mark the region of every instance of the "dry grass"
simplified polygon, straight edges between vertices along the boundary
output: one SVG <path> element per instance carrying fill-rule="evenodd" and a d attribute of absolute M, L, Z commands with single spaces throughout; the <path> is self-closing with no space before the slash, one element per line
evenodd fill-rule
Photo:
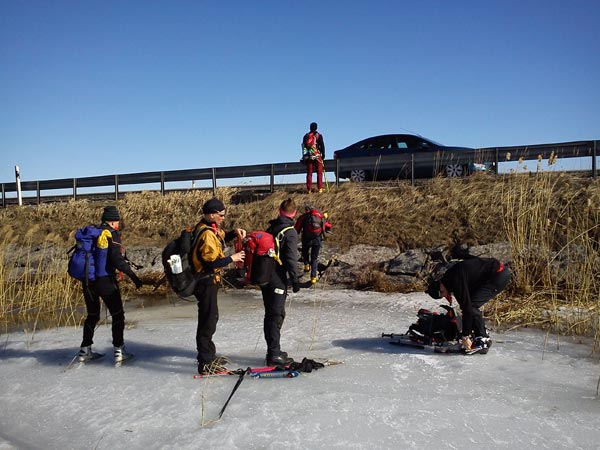
<path fill-rule="evenodd" d="M 348 183 L 323 194 L 277 192 L 263 199 L 245 203 L 237 202 L 240 192 L 231 188 L 220 189 L 218 196 L 228 205 L 227 226 L 264 230 L 269 219 L 276 217 L 280 202 L 291 195 L 301 209 L 307 203 L 329 212 L 335 233 L 328 237 L 328 245 L 343 251 L 356 244 L 381 245 L 395 248 L 400 252 L 414 248 L 461 244 L 478 245 L 509 240 L 512 247 L 515 279 L 509 292 L 501 295 L 487 307 L 486 314 L 497 324 L 530 324 L 568 333 L 594 334 L 596 344 L 600 343 L 599 320 L 599 273 L 598 250 L 600 246 L 600 184 L 590 179 L 555 173 L 515 174 L 496 177 L 479 175 L 459 180 L 438 178 L 412 187 L 407 182 L 392 182 L 375 186 L 364 186 Z M 199 218 L 199 208 L 212 195 L 207 190 L 163 195 L 152 192 L 129 195 L 117 203 L 125 222 L 124 238 L 127 245 L 163 246 L 184 227 L 195 224 Z M 0 211 L 0 240 L 8 243 L 47 242 L 70 247 L 76 228 L 98 221 L 104 204 L 79 201 L 60 204 L 46 204 L 34 207 L 12 207 Z M 32 284 L 39 287 L 38 294 L 24 294 L 29 288 L 8 287 L 6 277 L 2 277 L 2 316 L 15 307 L 15 302 L 28 296 L 47 297 L 49 289 L 42 280 L 22 279 L 19 285 Z M 399 288 L 375 267 L 364 275 L 363 284 L 385 292 Z M 65 276 L 52 279 L 64 292 L 71 292 L 72 288 Z"/>
<path fill-rule="evenodd" d="M 27 263 L 17 272 L 10 270 L 5 260 L 7 249 L 6 243 L 0 243 L 0 324 L 5 331 L 10 327 L 19 326 L 33 337 L 37 329 L 48 326 L 75 325 L 80 324 L 82 317 L 82 306 L 83 302 L 80 298 L 80 288 L 66 273 L 63 261 L 43 257 L 36 263 L 29 259 L 30 252 L 24 255 Z M 28 252 L 29 246 L 9 248 L 12 250 Z"/>

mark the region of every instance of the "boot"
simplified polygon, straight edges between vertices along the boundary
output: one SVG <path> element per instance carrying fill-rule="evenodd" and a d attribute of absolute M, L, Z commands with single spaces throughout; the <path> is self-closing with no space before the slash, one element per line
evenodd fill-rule
<path fill-rule="evenodd" d="M 114 355 L 115 363 L 120 363 L 128 360 L 133 358 L 135 356 L 134 355 L 125 351 L 125 347 L 124 345 L 119 347 L 114 347 Z"/>
<path fill-rule="evenodd" d="M 474 338 L 474 347 L 481 347 L 481 350 L 477 353 L 483 354 L 487 354 L 492 344 L 492 341 L 490 337 L 479 336 Z"/>
<path fill-rule="evenodd" d="M 311 269 L 311 265 L 307 263 L 305 263 L 303 269 L 305 273 L 309 272 Z"/>
<path fill-rule="evenodd" d="M 228 373 L 230 371 L 223 365 L 230 361 L 223 357 L 217 357 L 209 363 L 204 363 L 200 361 L 198 363 L 198 373 L 201 375 L 211 375 Z M 227 360 L 227 362 L 224 361 Z"/>
<path fill-rule="evenodd" d="M 85 362 L 103 357 L 105 355 L 99 353 L 93 352 L 91 346 L 87 346 L 85 347 L 81 347 L 79 352 L 78 357 L 79 362 Z"/>
<path fill-rule="evenodd" d="M 293 358 L 290 358 L 286 352 L 281 352 L 277 355 L 272 355 L 268 353 L 266 357 L 266 365 L 271 367 L 274 366 L 286 367 L 290 365 L 290 364 L 294 362 Z"/>
<path fill-rule="evenodd" d="M 313 284 L 313 285 L 317 283 L 318 279 L 317 277 L 311 277 L 311 281 L 310 279 L 311 284 Z"/>

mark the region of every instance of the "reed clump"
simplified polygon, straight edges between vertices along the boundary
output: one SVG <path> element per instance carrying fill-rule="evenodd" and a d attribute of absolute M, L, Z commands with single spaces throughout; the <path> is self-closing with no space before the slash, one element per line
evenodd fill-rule
<path fill-rule="evenodd" d="M 83 303 L 80 297 L 81 290 L 67 274 L 64 266 L 65 262 L 44 254 L 35 262 L 30 256 L 30 246 L 11 246 L 4 241 L 0 241 L 0 325 L 4 331 L 18 327 L 33 335 L 37 329 L 50 326 L 79 325 L 82 319 L 82 309 Z M 11 261 L 18 260 L 26 262 L 19 267 L 11 267 L 7 258 L 9 252 L 12 256 Z M 23 255 L 15 255 L 14 252 L 24 252 Z"/>

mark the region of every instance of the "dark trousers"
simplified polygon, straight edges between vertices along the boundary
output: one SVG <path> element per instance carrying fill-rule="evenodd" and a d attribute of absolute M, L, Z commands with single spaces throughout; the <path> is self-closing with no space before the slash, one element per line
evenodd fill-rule
<path fill-rule="evenodd" d="M 215 333 L 219 316 L 217 299 L 218 285 L 212 284 L 210 285 L 198 284 L 194 293 L 198 303 L 198 321 L 196 334 L 197 358 L 199 364 L 209 364 L 216 358 L 216 348 L 212 338 Z"/>
<path fill-rule="evenodd" d="M 267 352 L 269 356 L 278 356 L 281 352 L 280 344 L 281 330 L 285 317 L 285 304 L 287 293 L 286 281 L 282 280 L 278 273 L 273 273 L 271 280 L 267 285 L 261 286 L 261 289 L 265 311 L 264 322 L 264 334 L 267 347 Z"/>
<path fill-rule="evenodd" d="M 319 190 L 323 189 L 323 164 L 322 160 L 318 158 L 314 160 L 308 160 L 307 165 L 307 171 L 306 186 L 308 191 L 312 191 L 312 185 L 313 171 L 316 171 L 317 175 L 317 186 Z"/>
<path fill-rule="evenodd" d="M 124 341 L 123 336 L 125 319 L 123 308 L 123 304 L 117 282 L 110 277 L 101 277 L 87 285 L 82 281 L 83 291 L 87 314 L 84 324 L 83 331 L 83 337 L 81 345 L 83 347 L 92 345 L 95 328 L 100 318 L 100 298 L 102 298 L 112 317 L 112 341 L 113 345 L 119 347 L 123 345 Z"/>
<path fill-rule="evenodd" d="M 320 252 L 321 246 L 321 239 L 319 238 L 308 240 L 302 240 L 302 256 L 304 264 L 310 264 L 311 268 L 310 274 L 311 278 L 316 277 L 318 272 L 318 257 Z"/>
<path fill-rule="evenodd" d="M 511 271 L 505 266 L 502 272 L 497 273 L 489 280 L 476 290 L 471 296 L 471 300 L 472 308 L 471 312 L 473 319 L 473 334 L 475 337 L 480 336 L 488 337 L 483 317 L 479 308 L 485 304 L 494 297 L 506 288 L 511 278 Z"/>

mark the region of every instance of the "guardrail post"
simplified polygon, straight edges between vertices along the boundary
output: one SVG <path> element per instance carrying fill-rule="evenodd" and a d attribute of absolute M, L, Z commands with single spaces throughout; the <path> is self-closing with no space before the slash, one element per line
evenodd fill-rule
<path fill-rule="evenodd" d="M 4 208 L 6 207 L 5 192 L 5 185 L 6 184 L 2 183 L 2 207 Z"/>
<path fill-rule="evenodd" d="M 37 200 L 37 204 L 40 205 L 41 201 L 40 185 L 39 181 L 36 181 Z"/>
<path fill-rule="evenodd" d="M 18 205 L 22 207 L 22 192 L 21 187 L 20 170 L 19 165 L 15 166 L 15 173 L 16 185 L 17 193 Z"/>
<path fill-rule="evenodd" d="M 336 159 L 336 187 L 339 187 L 339 182 L 340 164 L 340 159 Z"/>
<path fill-rule="evenodd" d="M 161 179 L 160 184 L 161 195 L 165 196 L 165 176 L 164 171 L 161 171 L 160 175 Z"/>
<path fill-rule="evenodd" d="M 496 147 L 495 152 L 495 165 L 494 170 L 496 175 L 498 175 L 499 167 L 499 151 L 498 147 Z"/>
<path fill-rule="evenodd" d="M 118 201 L 119 192 L 118 181 L 118 175 L 116 175 L 114 176 L 115 192 L 115 201 Z"/>
<path fill-rule="evenodd" d="M 74 178 L 73 181 L 73 200 L 76 201 L 77 199 L 77 178 Z"/>
<path fill-rule="evenodd" d="M 411 186 L 414 186 L 415 184 L 415 167 L 414 154 L 415 153 L 411 154 Z"/>
<path fill-rule="evenodd" d="M 216 169 L 214 168 L 212 168 L 212 177 L 213 193 L 213 197 L 217 196 L 216 195 L 217 186 L 216 175 Z"/>
<path fill-rule="evenodd" d="M 595 140 L 594 143 L 593 147 L 592 162 L 592 176 L 594 180 L 597 178 L 597 145 L 598 141 Z"/>
<path fill-rule="evenodd" d="M 273 193 L 274 191 L 274 166 L 275 165 L 271 164 L 270 171 L 270 193 Z"/>

